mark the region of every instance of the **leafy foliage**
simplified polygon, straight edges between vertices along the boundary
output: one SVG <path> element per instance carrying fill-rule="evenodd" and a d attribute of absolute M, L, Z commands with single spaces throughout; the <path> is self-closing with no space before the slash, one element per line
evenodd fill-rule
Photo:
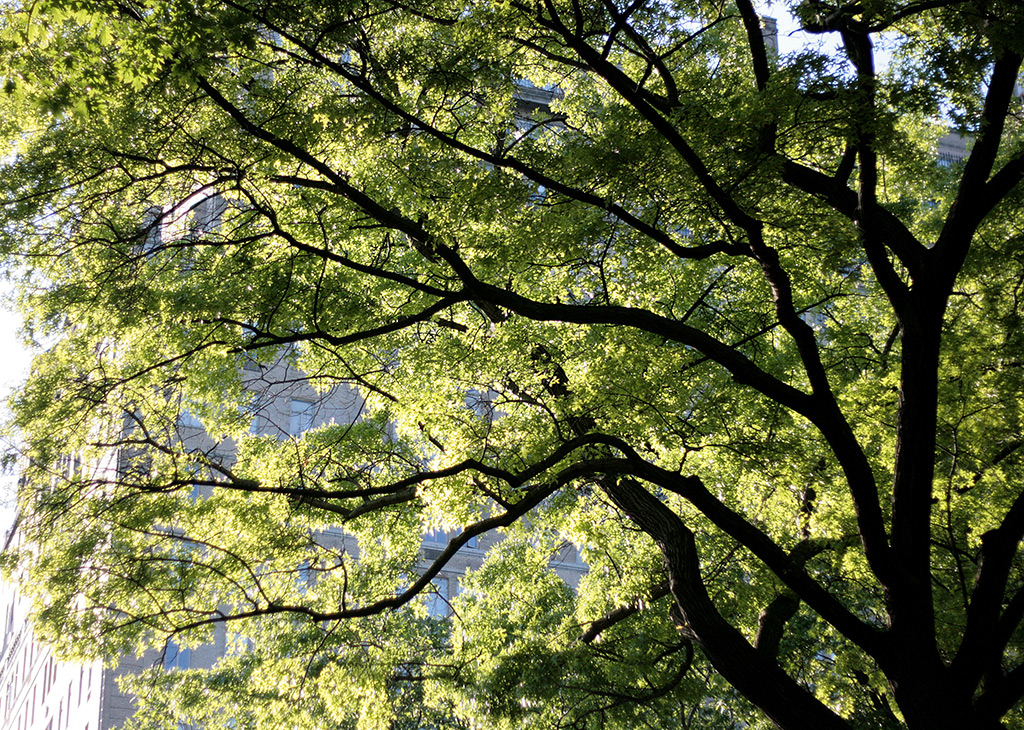
<path fill-rule="evenodd" d="M 51 0 L 3 8 L 3 207 L 0 247 L 21 274 L 28 336 L 52 343 L 14 403 L 28 463 L 20 500 L 23 547 L 4 556 L 29 574 L 42 632 L 69 652 L 122 652 L 211 643 L 224 649 L 214 667 L 140 676 L 138 728 L 196 722 L 207 728 L 556 727 L 1021 727 L 1024 503 L 1021 482 L 1021 108 L 1017 98 L 1024 16 L 1015 1 L 804 3 L 789 8 L 806 30 L 843 45 L 833 55 L 809 48 L 777 58 L 749 0 L 469 2 L 221 2 Z M 483 567 L 463 577 L 449 619 L 427 617 L 430 582 L 474 536 L 491 546 Z M 291 437 L 278 418 L 284 383 L 321 407 L 348 401 L 349 415 Z M 571 589 L 549 567 L 566 549 L 579 550 L 590 571 Z M 964 161 L 939 165 L 936 148 L 950 121 L 969 142 Z M 458 536 L 424 569 L 420 536 L 440 529 Z M 872 42 L 884 39 L 892 57 L 880 72 Z"/>

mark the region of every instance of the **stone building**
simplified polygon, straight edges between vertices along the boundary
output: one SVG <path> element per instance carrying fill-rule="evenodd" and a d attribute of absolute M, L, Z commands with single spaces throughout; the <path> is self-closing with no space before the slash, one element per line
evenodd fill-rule
<path fill-rule="evenodd" d="M 153 651 L 141 657 L 125 656 L 114 666 L 104 666 L 97 660 L 84 663 L 58 660 L 46 645 L 35 639 L 28 617 L 30 606 L 14 584 L 0 582 L 0 613 L 5 622 L 0 663 L 0 730 L 109 730 L 120 727 L 133 713 L 133 699 L 119 689 L 117 677 L 158 665 L 168 670 L 211 667 L 225 651 L 225 631 L 217 630 L 212 643 L 191 650 L 169 642 L 163 652 Z M 254 396 L 251 430 L 255 434 L 287 440 L 326 423 L 354 423 L 363 412 L 364 402 L 358 391 L 344 384 L 320 393 L 282 357 L 270 365 L 246 364 L 242 370 L 243 383 Z M 433 581 L 433 591 L 424 598 L 429 615 L 448 616 L 450 599 L 460 590 L 460 581 L 467 571 L 478 568 L 498 536 L 486 535 L 468 542 Z M 228 466 L 233 459 L 230 442 L 212 440 L 196 417 L 183 410 L 177 426 L 178 436 L 189 449 L 199 449 Z M 552 568 L 573 588 L 587 569 L 573 546 L 567 545 L 551 561 Z M 328 529 L 319 539 L 357 558 L 358 548 L 341 527 Z M 451 534 L 435 532 L 423 536 L 422 555 L 424 562 L 434 560 L 446 546 Z M 17 540 L 16 525 L 7 536 L 8 541 Z M 197 497 L 210 487 L 197 488 Z"/>

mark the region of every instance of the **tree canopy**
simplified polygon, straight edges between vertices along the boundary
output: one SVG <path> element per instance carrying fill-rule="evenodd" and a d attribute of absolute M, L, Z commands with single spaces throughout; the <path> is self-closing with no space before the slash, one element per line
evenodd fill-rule
<path fill-rule="evenodd" d="M 1017 86 L 1024 49 L 1024 9 L 1014 0 L 873 0 L 772 5 L 822 43 L 778 55 L 751 0 L 331 0 L 41 0 L 4 6 L 0 37 L 4 145 L 0 247 L 19 278 L 28 336 L 50 344 L 13 403 L 27 461 L 19 503 L 22 546 L 4 559 L 29 572 L 41 632 L 70 652 L 116 655 L 166 644 L 199 645 L 221 631 L 228 649 L 214 668 L 144 675 L 139 727 L 270 728 L 523 727 L 1019 728 L 1024 682 L 1024 463 L 1023 143 Z M 321 395 L 355 394 L 360 415 L 286 438 L 249 428 L 261 416 L 260 375 L 286 365 Z M 430 581 L 472 537 L 501 535 L 441 620 L 425 615 Z M 552 557 L 571 543 L 590 569 L 573 591 L 550 568 Z M 437 560 L 422 564 L 421 535 L 436 529 L 456 534 Z M 951 129 L 966 146 L 963 160 L 940 160 L 938 142 Z M 200 421 L 210 439 L 183 437 L 189 422 Z"/>

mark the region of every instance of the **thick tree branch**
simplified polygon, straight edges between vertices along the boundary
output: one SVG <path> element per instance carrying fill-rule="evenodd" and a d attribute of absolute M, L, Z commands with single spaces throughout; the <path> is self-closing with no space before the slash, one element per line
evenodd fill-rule
<path fill-rule="evenodd" d="M 323 247 L 311 245 L 300 240 L 289 231 L 282 227 L 275 212 L 262 204 L 259 209 L 271 225 L 275 233 L 295 248 L 309 254 L 340 265 L 353 271 L 381 279 L 392 281 L 413 290 L 437 297 L 450 297 L 453 292 L 426 284 L 413 277 L 374 266 L 361 263 Z M 337 188 L 332 184 L 327 182 L 294 175 L 279 175 L 271 178 L 272 181 L 295 186 L 319 189 L 338 194 Z M 250 199 L 255 207 L 257 201 Z"/>
<path fill-rule="evenodd" d="M 952 670 L 969 682 L 976 682 L 993 662 L 998 662 L 1020 618 L 1014 612 L 1023 608 L 1020 594 L 1016 596 L 1015 611 L 1007 610 L 1007 615 L 1001 620 L 1000 615 L 1014 558 L 1024 537 L 1024 491 L 1022 491 L 1007 512 L 999 527 L 982 534 L 981 556 L 967 614 L 967 621 L 962 641 L 952 664 Z"/>
<path fill-rule="evenodd" d="M 392 321 L 370 329 L 357 331 L 346 335 L 337 335 L 321 330 L 313 330 L 283 334 L 276 334 L 263 330 L 252 324 L 224 317 L 212 321 L 233 325 L 251 333 L 252 337 L 238 348 L 246 353 L 268 348 L 278 349 L 283 346 L 307 342 L 321 342 L 336 346 L 340 346 L 364 341 L 409 328 L 413 325 L 433 321 L 438 314 L 460 302 L 463 298 L 455 296 L 439 300 L 414 314 L 398 317 Z"/>
<path fill-rule="evenodd" d="M 1007 196 L 1024 180 L 1024 150 L 1019 151 L 994 174 L 985 185 L 984 193 L 977 202 L 977 214 L 982 220 L 998 205 L 1006 200 Z"/>
<path fill-rule="evenodd" d="M 302 615 L 316 622 L 333 621 L 375 615 L 404 606 L 428 588 L 432 581 L 451 560 L 472 538 L 498 528 L 509 526 L 520 519 L 560 486 L 562 482 L 558 478 L 554 482 L 539 485 L 526 492 L 520 501 L 499 515 L 481 520 L 466 527 L 458 536 L 451 540 L 439 556 L 429 564 L 409 587 L 393 596 L 350 608 L 341 608 L 336 611 L 320 611 L 301 604 L 284 604 L 269 602 L 252 610 L 234 611 L 227 609 L 217 609 L 216 615 L 196 621 L 189 621 L 175 627 L 175 633 L 182 633 L 206 626 L 233 622 L 250 618 L 280 614 Z"/>
<path fill-rule="evenodd" d="M 782 591 L 761 612 L 758 619 L 758 630 L 753 644 L 757 650 L 772 658 L 777 658 L 781 641 L 786 625 L 796 614 L 799 608 L 800 601 L 797 595 L 789 591 Z M 795 567 L 802 570 L 808 560 L 831 547 L 828 542 L 820 540 L 803 540 L 787 555 Z"/>
<path fill-rule="evenodd" d="M 750 0 L 736 0 L 736 5 L 740 12 L 746 33 L 757 87 L 760 91 L 764 91 L 767 87 L 771 72 L 770 69 L 769 60 L 760 17 Z"/>
<path fill-rule="evenodd" d="M 996 682 L 994 687 L 984 692 L 975 702 L 979 717 L 979 722 L 988 722 L 992 728 L 1006 727 L 998 721 L 1018 703 L 1024 695 L 1024 663 L 1017 666 Z"/>
<path fill-rule="evenodd" d="M 782 160 L 784 181 L 801 191 L 824 200 L 834 209 L 852 221 L 857 221 L 858 194 L 848 188 L 844 179 L 827 175 L 819 171 L 790 160 Z M 913 234 L 899 218 L 883 208 L 878 206 L 873 213 L 873 223 L 889 249 L 894 253 L 913 279 L 921 274 L 927 249 Z M 895 291 L 907 289 L 897 278 L 889 282 Z M 880 275 L 886 276 L 884 269 Z"/>
<path fill-rule="evenodd" d="M 938 295 L 944 295 L 952 286 L 963 265 L 975 232 L 984 217 L 998 201 L 987 196 L 1004 189 L 1010 183 L 1019 181 L 1021 172 L 1017 163 L 1011 161 L 1002 177 L 992 180 L 995 185 L 987 184 L 1001 144 L 1009 107 L 1021 68 L 1022 57 L 1015 52 L 1005 51 L 994 63 L 982 112 L 978 135 L 964 169 L 955 198 L 933 250 L 937 263 L 935 287 Z"/>
<path fill-rule="evenodd" d="M 872 656 L 879 656 L 882 649 L 882 632 L 865 624 L 816 582 L 803 570 L 802 565 L 812 555 L 803 555 L 808 548 L 795 550 L 793 556 L 788 555 L 769 537 L 748 520 L 728 507 L 713 495 L 698 477 L 685 477 L 644 462 L 630 461 L 626 472 L 678 494 L 688 501 L 721 530 L 735 539 L 759 559 L 797 596 L 829 623 Z"/>
<path fill-rule="evenodd" d="M 639 55 L 657 70 L 658 74 L 665 86 L 665 103 L 670 109 L 679 105 L 679 91 L 672 73 L 665 63 L 662 57 L 658 55 L 643 36 L 637 32 L 629 22 L 628 16 L 642 4 L 642 0 L 637 0 L 626 12 L 620 12 L 612 0 L 603 0 L 604 7 L 614 21 L 614 27 L 622 29 L 639 50 Z"/>
<path fill-rule="evenodd" d="M 792 593 L 786 591 L 777 595 L 760 613 L 758 619 L 758 627 L 754 642 L 754 647 L 766 656 L 773 659 L 777 658 L 786 624 L 795 616 L 799 608 L 800 600 Z"/>
<path fill-rule="evenodd" d="M 197 85 L 215 105 L 230 116 L 247 134 L 270 145 L 323 175 L 331 184 L 333 189 L 380 223 L 404 234 L 415 240 L 425 241 L 427 236 L 421 225 L 403 216 L 393 209 L 387 207 L 350 183 L 344 174 L 336 170 L 293 141 L 278 136 L 252 121 L 202 75 L 195 73 L 194 78 Z"/>
<path fill-rule="evenodd" d="M 879 33 L 888 29 L 903 19 L 924 14 L 930 11 L 968 3 L 973 0 L 923 0 L 919 2 L 912 2 L 895 12 L 871 24 L 869 30 L 873 33 Z"/>
<path fill-rule="evenodd" d="M 745 211 L 739 203 L 724 189 L 694 149 L 684 140 L 661 110 L 657 109 L 638 89 L 634 80 L 616 64 L 605 57 L 561 23 L 550 0 L 543 0 L 550 15 L 538 17 L 538 22 L 559 35 L 568 47 L 577 53 L 585 64 L 601 77 L 663 137 L 692 171 L 703 188 L 719 207 L 730 221 L 745 231 L 760 230 L 761 222 Z"/>
<path fill-rule="evenodd" d="M 593 642 L 606 630 L 635 614 L 643 609 L 643 603 L 648 602 L 652 603 L 669 594 L 669 585 L 667 580 L 651 587 L 646 598 L 627 605 L 619 607 L 590 623 L 579 638 L 579 642 L 588 644 Z"/>
<path fill-rule="evenodd" d="M 876 220 L 880 206 L 877 198 L 878 168 L 875 128 L 878 112 L 876 104 L 876 84 L 873 47 L 869 33 L 856 23 L 846 23 L 842 32 L 846 54 L 853 64 L 857 73 L 855 102 L 858 106 L 858 113 L 853 115 L 856 147 L 859 164 L 859 183 L 854 222 L 860 227 L 864 250 L 877 278 L 898 313 L 902 310 L 908 293 L 889 259 L 885 244 L 885 237 Z"/>
<path fill-rule="evenodd" d="M 609 498 L 655 540 L 664 557 L 669 576 L 670 590 L 697 643 L 720 674 L 781 727 L 813 726 L 825 730 L 849 730 L 848 724 L 785 673 L 775 661 L 759 652 L 732 626 L 719 613 L 707 593 L 700 570 L 697 546 L 692 532 L 679 517 L 636 482 L 609 478 L 601 484 Z"/>

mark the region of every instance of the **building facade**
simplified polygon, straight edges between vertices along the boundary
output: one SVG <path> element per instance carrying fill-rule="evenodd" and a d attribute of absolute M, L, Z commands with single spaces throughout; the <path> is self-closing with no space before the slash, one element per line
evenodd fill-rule
<path fill-rule="evenodd" d="M 55 657 L 48 646 L 36 639 L 29 618 L 29 603 L 12 583 L 0 582 L 0 609 L 4 618 L 3 648 L 0 657 L 0 730 L 107 730 L 119 727 L 132 713 L 132 700 L 118 689 L 117 677 L 125 672 L 136 671 L 144 664 L 139 659 L 127 657 L 116 667 L 104 667 L 99 660 L 85 662 L 63 661 Z"/>
<path fill-rule="evenodd" d="M 0 614 L 5 621 L 0 658 L 0 730 L 112 730 L 120 727 L 134 712 L 133 698 L 120 689 L 117 678 L 155 666 L 170 670 L 212 667 L 226 651 L 226 631 L 218 629 L 211 644 L 186 649 L 169 640 L 163 651 L 152 651 L 140 657 L 124 656 L 114 665 L 104 666 L 100 660 L 81 662 L 59 660 L 47 645 L 36 639 L 31 626 L 29 600 L 19 594 L 16 584 L 0 582 Z M 364 401 L 358 391 L 344 384 L 319 392 L 302 373 L 292 368 L 284 354 L 272 364 L 243 363 L 241 374 L 244 385 L 253 396 L 251 433 L 283 440 L 300 437 L 305 431 L 333 423 L 354 423 L 364 411 Z M 424 598 L 429 616 L 442 617 L 451 614 L 450 601 L 461 589 L 461 582 L 466 573 L 480 567 L 488 551 L 501 537 L 489 534 L 471 540 L 432 582 L 432 589 Z M 205 431 L 200 420 L 183 408 L 176 435 L 189 450 L 200 450 L 229 468 L 233 460 L 232 441 L 215 441 Z M 567 544 L 551 559 L 552 568 L 573 588 L 586 570 L 575 547 Z M 421 554 L 425 565 L 438 557 L 456 532 L 435 531 L 424 535 Z M 341 526 L 328 528 L 317 540 L 358 558 L 358 547 Z M 17 540 L 16 525 L 6 540 Z M 196 498 L 212 488 L 198 487 Z"/>

